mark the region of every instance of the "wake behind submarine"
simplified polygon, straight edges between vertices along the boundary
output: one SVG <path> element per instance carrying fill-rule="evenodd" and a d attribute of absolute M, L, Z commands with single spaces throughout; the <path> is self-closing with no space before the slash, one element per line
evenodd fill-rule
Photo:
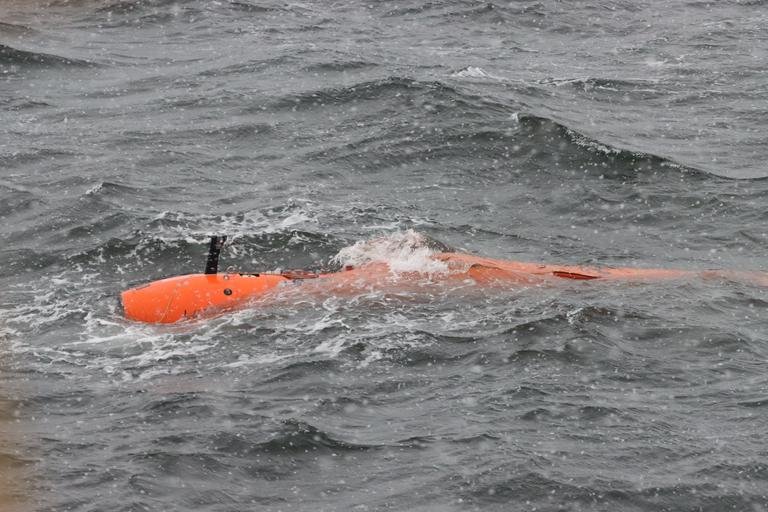
<path fill-rule="evenodd" d="M 440 252 L 429 256 L 435 261 L 443 264 L 441 272 L 426 272 L 420 271 L 395 273 L 385 262 L 374 262 L 355 267 L 347 266 L 337 272 L 321 273 L 299 270 L 270 273 L 220 273 L 218 269 L 219 257 L 227 236 L 213 236 L 210 240 L 209 250 L 204 272 L 165 278 L 126 290 L 121 293 L 122 310 L 126 318 L 137 322 L 167 324 L 241 308 L 286 283 L 313 280 L 317 285 L 314 289 L 328 295 L 340 295 L 377 287 L 400 286 L 426 279 L 432 282 L 468 282 L 480 288 L 535 286 L 562 280 L 579 281 L 652 282 L 693 277 L 731 279 L 768 287 L 768 274 L 761 272 L 716 270 L 696 271 L 673 269 L 618 268 L 543 264 L 486 258 L 458 252 Z"/>

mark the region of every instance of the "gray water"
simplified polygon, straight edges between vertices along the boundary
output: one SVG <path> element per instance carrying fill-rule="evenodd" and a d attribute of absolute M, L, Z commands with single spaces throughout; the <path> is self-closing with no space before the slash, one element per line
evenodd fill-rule
<path fill-rule="evenodd" d="M 768 127 L 768 12 L 765 1 L 595 1 L 429 2 L 83 1 L 18 2 L 0 4 L 0 265 L 0 503 L 7 509 L 50 511 L 463 510 L 767 510 L 768 500 L 767 290 L 753 284 L 700 279 L 625 287 L 593 282 L 482 293 L 464 289 L 309 298 L 294 290 L 235 313 L 173 326 L 141 326 L 122 319 L 116 302 L 120 291 L 141 282 L 202 269 L 209 233 L 229 234 L 222 265 L 256 272 L 285 268 L 334 269 L 350 251 L 396 263 L 418 264 L 427 237 L 464 251 L 503 259 L 641 267 L 765 269 L 768 172 L 765 162 Z"/>

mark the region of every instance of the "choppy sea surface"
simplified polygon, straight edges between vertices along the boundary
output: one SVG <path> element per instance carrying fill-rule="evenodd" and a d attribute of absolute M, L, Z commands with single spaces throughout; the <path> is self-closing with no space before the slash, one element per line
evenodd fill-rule
<path fill-rule="evenodd" d="M 255 272 L 288 268 L 333 269 L 349 254 L 419 267 L 432 239 L 469 253 L 505 259 L 640 267 L 766 269 L 768 205 L 768 3 L 757 0 L 482 1 L 298 2 L 243 0 L 5 1 L 0 4 L 0 502 L 4 510 L 69 511 L 317 511 L 321 510 L 760 511 L 768 510 L 768 289 L 748 283 L 698 279 L 629 286 L 582 282 L 479 293 L 448 289 L 435 293 L 369 291 L 352 297 L 304 297 L 295 290 L 235 313 L 168 326 L 140 325 L 123 320 L 116 302 L 120 291 L 141 282 L 203 269 L 208 234 L 229 234 L 222 265 Z"/>

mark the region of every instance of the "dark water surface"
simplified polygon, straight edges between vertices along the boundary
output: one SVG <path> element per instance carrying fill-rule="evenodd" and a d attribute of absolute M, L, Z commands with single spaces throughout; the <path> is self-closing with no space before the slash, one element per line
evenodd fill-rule
<path fill-rule="evenodd" d="M 418 267 L 428 260 L 417 243 L 424 235 L 465 251 L 496 257 L 537 261 L 687 268 L 766 269 L 768 179 L 768 10 L 765 1 L 738 1 L 286 2 L 170 0 L 18 2 L 0 4 L 0 266 L 0 506 L 42 511 L 451 510 L 758 511 L 768 510 L 768 292 L 755 284 L 697 280 L 622 287 L 591 283 L 483 294 L 462 290 L 313 299 L 294 291 L 239 313 L 177 326 L 142 326 L 123 321 L 116 304 L 118 292 L 139 282 L 203 268 L 206 235 L 219 231 L 233 236 L 223 262 L 241 269 L 331 268 L 350 254 Z"/>

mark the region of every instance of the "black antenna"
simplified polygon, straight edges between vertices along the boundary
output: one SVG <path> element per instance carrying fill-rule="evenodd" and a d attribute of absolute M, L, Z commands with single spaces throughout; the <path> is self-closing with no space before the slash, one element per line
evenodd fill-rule
<path fill-rule="evenodd" d="M 205 268 L 205 274 L 216 274 L 218 271 L 218 265 L 220 252 L 227 238 L 226 236 L 212 236 L 210 240 L 209 250 Z"/>

